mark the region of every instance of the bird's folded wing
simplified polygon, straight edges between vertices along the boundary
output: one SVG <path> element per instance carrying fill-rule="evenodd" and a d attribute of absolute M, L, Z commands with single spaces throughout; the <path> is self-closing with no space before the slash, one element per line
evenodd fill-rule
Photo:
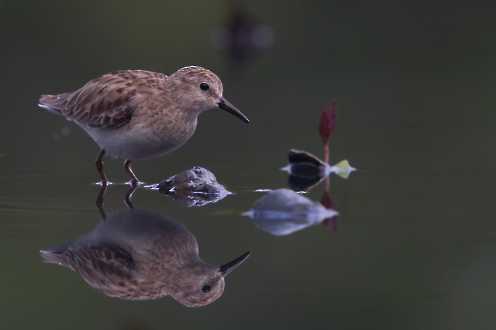
<path fill-rule="evenodd" d="M 148 71 L 138 70 L 127 70 L 106 74 L 90 81 L 81 88 L 68 96 L 66 102 L 66 106 L 63 113 L 66 118 L 91 127 L 106 128 L 118 128 L 128 123 L 131 119 L 138 105 L 136 98 L 138 94 L 152 94 L 157 87 L 162 85 L 167 77 L 162 74 Z"/>
<path fill-rule="evenodd" d="M 128 251 L 116 245 L 110 244 L 100 244 L 93 246 L 82 246 L 77 248 L 77 250 L 73 250 L 70 257 L 72 265 L 78 272 L 93 273 L 93 274 L 98 273 L 102 275 L 109 276 L 116 275 L 120 277 L 131 277 L 136 265 L 132 256 Z"/>

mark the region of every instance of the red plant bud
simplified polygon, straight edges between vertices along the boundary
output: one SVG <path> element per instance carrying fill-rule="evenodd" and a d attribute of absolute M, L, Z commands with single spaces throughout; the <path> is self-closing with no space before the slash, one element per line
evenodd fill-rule
<path fill-rule="evenodd" d="M 334 100 L 327 106 L 326 106 L 324 111 L 322 111 L 320 119 L 320 128 L 319 126 L 320 135 L 324 144 L 328 144 L 331 136 L 334 133 L 336 121 L 336 101 Z"/>

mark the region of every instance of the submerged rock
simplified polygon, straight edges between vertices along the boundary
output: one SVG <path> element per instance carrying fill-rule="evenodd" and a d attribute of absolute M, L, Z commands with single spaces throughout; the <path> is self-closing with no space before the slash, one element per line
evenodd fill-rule
<path fill-rule="evenodd" d="M 356 170 L 347 160 L 343 160 L 332 166 L 326 163 L 311 153 L 304 151 L 295 149 L 291 149 L 288 153 L 288 158 L 289 164 L 281 169 L 289 174 L 288 184 L 291 189 L 298 191 L 308 190 L 322 181 L 322 179 L 333 173 L 345 179 L 347 179 L 352 172 Z"/>
<path fill-rule="evenodd" d="M 308 227 L 321 223 L 323 220 L 331 218 L 339 214 L 334 210 L 325 208 L 319 203 L 315 202 L 288 189 L 278 189 L 268 193 L 256 201 L 254 207 L 250 210 L 242 214 L 248 217 L 262 230 L 276 236 L 281 236 L 288 235 Z"/>
<path fill-rule="evenodd" d="M 198 207 L 217 202 L 231 194 L 225 187 L 218 182 L 214 174 L 205 168 L 199 166 L 195 166 L 188 170 L 184 171 L 158 183 L 147 187 L 148 189 L 157 190 L 162 193 L 169 195 L 175 199 L 183 202 L 190 207 Z"/>
<path fill-rule="evenodd" d="M 295 149 L 291 149 L 288 153 L 288 158 L 289 164 L 281 169 L 289 174 L 288 180 L 288 184 L 290 188 L 296 191 L 304 191 L 309 190 L 314 186 L 320 183 L 329 173 L 329 165 L 324 162 L 314 155 L 305 151 Z"/>
<path fill-rule="evenodd" d="M 318 178 L 326 176 L 330 173 L 330 166 L 311 153 L 304 151 L 295 149 L 291 149 L 288 153 L 288 158 L 289 164 L 281 169 L 287 172 L 292 175 L 304 178 Z"/>

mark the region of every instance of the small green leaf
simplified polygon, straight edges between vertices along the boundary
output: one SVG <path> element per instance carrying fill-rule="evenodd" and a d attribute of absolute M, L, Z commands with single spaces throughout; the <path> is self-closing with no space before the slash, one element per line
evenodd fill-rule
<path fill-rule="evenodd" d="M 335 165 L 331 167 L 332 171 L 333 172 L 342 178 L 347 179 L 353 171 L 356 171 L 356 168 L 352 167 L 348 161 L 349 160 L 342 160 Z"/>

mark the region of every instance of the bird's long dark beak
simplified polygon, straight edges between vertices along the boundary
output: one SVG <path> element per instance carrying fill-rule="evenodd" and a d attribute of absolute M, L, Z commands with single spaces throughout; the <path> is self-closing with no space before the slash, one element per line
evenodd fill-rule
<path fill-rule="evenodd" d="M 246 123 L 250 123 L 250 121 L 244 114 L 225 98 L 221 98 L 218 104 L 219 108 L 228 112 L 237 117 Z"/>
<path fill-rule="evenodd" d="M 221 266 L 220 266 L 219 270 L 221 274 L 225 277 L 240 265 L 249 257 L 250 253 L 251 252 L 247 252 L 233 260 Z"/>

